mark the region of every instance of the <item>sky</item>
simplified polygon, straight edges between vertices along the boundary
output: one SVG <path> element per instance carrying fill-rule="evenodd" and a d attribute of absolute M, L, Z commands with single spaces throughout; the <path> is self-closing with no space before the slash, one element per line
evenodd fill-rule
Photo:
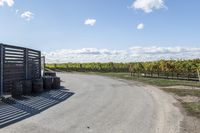
<path fill-rule="evenodd" d="M 48 62 L 121 62 L 146 61 L 164 59 L 191 59 L 200 57 L 200 7 L 199 9 L 200 1 L 198 0 L 114 0 L 61 0 L 57 1 L 53 0 L 0 0 L 0 43 L 22 46 L 40 50 L 46 57 Z"/>

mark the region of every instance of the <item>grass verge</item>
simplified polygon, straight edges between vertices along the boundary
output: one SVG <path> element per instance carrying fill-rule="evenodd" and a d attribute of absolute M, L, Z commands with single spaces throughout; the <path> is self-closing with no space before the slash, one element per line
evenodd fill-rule
<path fill-rule="evenodd" d="M 141 82 L 152 85 L 155 85 L 161 87 L 173 86 L 177 86 L 182 85 L 180 86 L 185 86 L 200 87 L 200 82 L 195 81 L 179 80 L 166 79 L 156 78 L 152 78 L 140 77 L 132 76 L 128 73 L 107 73 L 91 72 L 86 72 L 89 74 L 95 74 L 105 76 L 115 77 L 129 80 L 133 80 Z"/>
<path fill-rule="evenodd" d="M 184 102 L 182 104 L 183 106 L 186 110 L 189 115 L 194 116 L 198 118 L 200 118 L 200 102 L 192 102 L 188 103 Z"/>
<path fill-rule="evenodd" d="M 169 88 L 163 88 L 162 90 L 166 91 L 167 92 L 173 93 L 179 96 L 193 96 L 200 97 L 200 90 L 192 89 L 183 89 Z"/>
<path fill-rule="evenodd" d="M 200 118 L 200 102 L 188 102 L 184 101 L 183 97 L 187 96 L 191 96 L 198 97 L 200 98 L 200 90 L 187 89 L 183 89 L 169 88 L 163 88 L 165 89 L 161 89 L 163 90 L 170 93 L 174 93 L 175 95 L 180 96 L 179 102 L 180 101 L 182 105 L 185 109 L 186 110 L 188 115 L 193 116 L 199 118 Z"/>

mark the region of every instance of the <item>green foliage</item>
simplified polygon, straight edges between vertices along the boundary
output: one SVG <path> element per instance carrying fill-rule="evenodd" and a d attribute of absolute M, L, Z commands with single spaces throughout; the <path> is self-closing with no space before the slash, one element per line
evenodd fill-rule
<path fill-rule="evenodd" d="M 155 75 L 157 75 L 156 77 L 170 78 L 174 79 L 176 76 L 176 79 L 186 79 L 197 80 L 197 70 L 200 70 L 200 59 L 195 59 L 193 60 L 164 60 L 148 62 L 143 62 L 123 63 L 115 63 L 111 62 L 107 63 L 72 63 L 52 64 L 48 64 L 46 65 L 48 69 L 63 71 L 68 71 L 89 72 L 129 72 L 133 75 L 137 75 L 138 77 L 142 75 L 149 77 L 155 77 Z"/>
<path fill-rule="evenodd" d="M 47 68 L 56 70 L 57 69 L 65 71 L 70 71 L 87 72 L 129 72 L 129 65 L 131 64 L 127 63 L 115 63 L 109 62 L 111 63 L 70 63 L 54 64 L 47 64 L 46 66 Z"/>

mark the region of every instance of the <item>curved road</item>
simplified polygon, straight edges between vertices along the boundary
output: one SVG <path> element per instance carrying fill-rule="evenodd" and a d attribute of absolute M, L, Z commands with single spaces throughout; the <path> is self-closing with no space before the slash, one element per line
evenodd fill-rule
<path fill-rule="evenodd" d="M 64 82 L 61 84 L 71 91 L 75 93 L 72 97 L 61 103 L 52 107 L 45 111 L 39 114 L 7 127 L 0 129 L 0 132 L 11 133 L 179 133 L 180 127 L 180 122 L 183 118 L 178 108 L 173 105 L 176 101 L 169 95 L 154 87 L 141 84 L 136 82 L 117 79 L 102 76 L 67 73 L 58 74 Z"/>

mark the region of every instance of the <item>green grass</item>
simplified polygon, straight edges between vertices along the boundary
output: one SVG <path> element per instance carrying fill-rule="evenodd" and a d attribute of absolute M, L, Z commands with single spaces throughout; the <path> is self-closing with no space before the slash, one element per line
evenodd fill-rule
<path fill-rule="evenodd" d="M 193 102 L 189 103 L 182 103 L 183 106 L 186 110 L 188 114 L 189 115 L 194 116 L 198 118 L 200 118 L 200 102 Z"/>
<path fill-rule="evenodd" d="M 188 89 L 183 89 L 169 88 L 163 88 L 165 89 L 161 89 L 167 92 L 173 93 L 179 96 L 189 96 L 187 95 L 193 96 L 200 97 L 200 90 Z"/>
<path fill-rule="evenodd" d="M 183 107 L 187 111 L 188 115 L 193 116 L 199 118 L 200 118 L 200 102 L 185 102 L 181 100 L 182 101 L 180 101 Z M 166 89 L 162 89 L 167 92 L 173 93 L 181 97 L 186 96 L 191 96 L 200 97 L 200 90 L 184 89 L 168 88 L 164 88 Z"/>
<path fill-rule="evenodd" d="M 129 80 L 133 80 L 141 82 L 152 85 L 155 85 L 160 87 L 175 86 L 181 85 L 182 86 L 187 86 L 200 87 L 200 82 L 195 81 L 179 80 L 166 79 L 156 78 L 152 78 L 140 77 L 138 78 L 137 76 L 131 77 L 129 73 L 107 73 L 91 72 L 86 72 L 89 74 L 95 74 L 105 76 L 115 77 Z"/>

